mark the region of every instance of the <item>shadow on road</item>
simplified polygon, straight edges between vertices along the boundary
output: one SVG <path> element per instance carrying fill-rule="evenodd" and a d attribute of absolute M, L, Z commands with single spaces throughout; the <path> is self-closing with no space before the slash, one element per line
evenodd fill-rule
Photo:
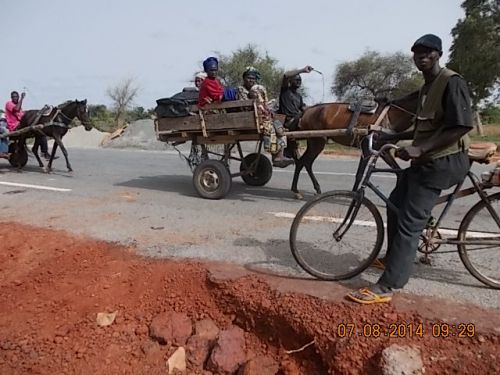
<path fill-rule="evenodd" d="M 193 197 L 199 197 L 193 186 L 192 177 L 187 175 L 162 175 L 160 176 L 141 176 L 131 180 L 125 181 L 115 184 L 115 186 L 120 186 L 143 189 L 177 193 L 184 196 Z M 273 200 L 296 202 L 298 200 L 294 198 L 290 190 L 271 187 L 257 187 L 249 186 L 235 178 L 232 183 L 232 187 L 228 195 L 223 200 L 253 201 L 257 198 L 263 198 Z M 310 199 L 315 195 L 306 192 L 304 201 Z"/>
<path fill-rule="evenodd" d="M 245 247 L 259 247 L 266 256 L 266 260 L 246 263 L 245 268 L 257 273 L 292 279 L 311 279 L 312 277 L 305 273 L 296 262 L 291 253 L 289 241 L 281 239 L 270 239 L 266 241 L 259 241 L 254 238 L 241 238 L 233 242 L 234 246 Z M 444 268 L 437 266 L 432 266 L 416 263 L 413 276 L 415 278 L 442 283 L 481 289 L 489 289 L 475 281 L 472 277 L 465 269 L 453 268 Z M 367 285 L 366 277 L 372 280 L 376 280 L 381 275 L 381 271 L 371 268 L 369 268 L 361 274 L 348 280 L 338 282 L 353 289 Z M 460 262 L 455 265 L 460 268 Z"/>
<path fill-rule="evenodd" d="M 43 168 L 33 165 L 25 165 L 22 169 L 18 169 L 7 164 L 6 166 L 0 165 L 0 173 L 7 175 L 7 174 L 11 174 L 15 175 L 19 174 L 34 173 L 45 175 L 51 175 L 64 177 L 71 178 L 76 174 L 78 174 L 78 171 L 68 172 L 65 166 L 61 169 L 54 166 L 54 164 L 50 173 L 44 172 Z"/>

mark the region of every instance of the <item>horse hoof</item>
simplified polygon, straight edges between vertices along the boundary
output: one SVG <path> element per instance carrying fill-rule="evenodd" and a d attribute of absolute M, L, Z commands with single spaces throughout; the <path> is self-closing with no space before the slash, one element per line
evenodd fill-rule
<path fill-rule="evenodd" d="M 68 167 L 68 172 L 73 172 L 73 169 L 69 168 Z"/>
<path fill-rule="evenodd" d="M 43 167 L 44 174 L 45 173 L 50 173 L 50 169 L 46 167 Z"/>
<path fill-rule="evenodd" d="M 305 197 L 299 192 L 298 192 L 294 193 L 295 200 L 296 199 L 301 200 Z"/>

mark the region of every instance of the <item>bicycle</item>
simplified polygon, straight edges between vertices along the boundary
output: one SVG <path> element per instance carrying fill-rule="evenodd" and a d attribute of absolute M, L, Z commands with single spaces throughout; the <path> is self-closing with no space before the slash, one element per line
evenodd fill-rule
<path fill-rule="evenodd" d="M 377 257 L 383 244 L 385 231 L 382 217 L 376 205 L 366 197 L 366 190 L 370 189 L 392 210 L 397 210 L 384 193 L 370 181 L 372 175 L 378 173 L 400 173 L 404 171 L 394 162 L 390 168 L 377 168 L 377 162 L 382 154 L 388 155 L 391 149 L 396 151 L 400 148 L 391 144 L 385 144 L 378 151 L 373 149 L 373 133 L 366 137 L 368 144 L 368 152 L 364 151 L 360 164 L 366 158 L 364 168 L 358 167 L 357 180 L 352 190 L 334 190 L 317 196 L 302 207 L 297 214 L 291 226 L 289 239 L 292 254 L 299 265 L 312 276 L 321 279 L 335 281 L 352 278 L 367 269 Z M 469 272 L 478 280 L 492 288 L 500 289 L 500 192 L 489 195 L 484 191 L 495 187 L 491 183 L 482 181 L 470 171 L 466 174 L 473 186 L 462 190 L 465 179 L 450 193 L 441 196 L 436 205 L 447 203 L 437 219 L 431 218 L 421 236 L 419 251 L 424 253 L 426 258 L 443 244 L 456 245 L 461 261 Z M 440 230 L 440 225 L 455 199 L 471 195 L 475 193 L 481 198 L 463 217 L 457 231 L 457 236 L 445 238 Z"/>

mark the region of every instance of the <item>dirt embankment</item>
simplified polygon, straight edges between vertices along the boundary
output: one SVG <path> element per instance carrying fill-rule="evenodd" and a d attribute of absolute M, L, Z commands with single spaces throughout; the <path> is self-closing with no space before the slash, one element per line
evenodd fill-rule
<path fill-rule="evenodd" d="M 420 353 L 426 374 L 462 373 L 473 374 L 492 374 L 500 372 L 500 338 L 492 333 L 476 331 L 461 339 L 458 329 L 450 329 L 450 336 L 433 337 L 431 322 L 414 313 L 396 311 L 393 306 L 361 307 L 346 303 L 334 303 L 300 294 L 280 293 L 259 277 L 253 275 L 235 279 L 215 277 L 204 264 L 145 258 L 135 255 L 132 250 L 106 243 L 12 223 L 3 223 L 0 227 L 0 374 L 76 374 L 161 374 L 170 373 L 211 374 L 324 374 L 330 373 L 353 374 L 383 373 L 380 364 L 383 349 L 392 344 L 415 347 Z M 101 312 L 117 314 L 114 320 L 98 324 L 96 315 Z M 392 324 L 407 326 L 406 330 L 390 338 L 388 327 Z M 177 365 L 170 357 L 176 352 Z"/>

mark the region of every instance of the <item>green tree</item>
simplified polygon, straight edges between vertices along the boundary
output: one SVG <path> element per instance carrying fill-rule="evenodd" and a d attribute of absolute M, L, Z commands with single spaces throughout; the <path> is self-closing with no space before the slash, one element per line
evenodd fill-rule
<path fill-rule="evenodd" d="M 127 119 L 130 121 L 135 121 L 137 120 L 150 118 L 150 117 L 148 113 L 145 109 L 145 108 L 141 106 L 139 106 L 132 108 L 127 114 Z"/>
<path fill-rule="evenodd" d="M 465 17 L 459 20 L 451 32 L 453 40 L 450 50 L 450 57 L 448 66 L 463 75 L 467 81 L 471 90 L 473 103 L 475 110 L 482 100 L 490 96 L 500 84 L 500 3 L 496 0 L 465 0 L 461 6 L 465 12 Z"/>
<path fill-rule="evenodd" d="M 344 62 L 338 65 L 334 74 L 334 81 L 330 91 L 341 100 L 348 100 L 364 98 L 386 97 L 392 99 L 403 96 L 409 93 L 416 91 L 422 84 L 422 78 L 414 66 L 412 57 L 401 52 L 391 54 L 383 55 L 378 52 L 368 50 L 357 60 Z"/>
<path fill-rule="evenodd" d="M 278 60 L 270 56 L 267 51 L 264 54 L 259 51 L 255 45 L 249 44 L 248 45 L 233 52 L 229 55 L 225 55 L 218 53 L 219 57 L 219 74 L 223 83 L 228 86 L 236 87 L 242 85 L 242 74 L 247 66 L 252 66 L 259 70 L 261 77 L 260 83 L 264 85 L 268 92 L 269 98 L 278 98 L 282 79 L 284 73 L 284 69 L 278 66 Z"/>
<path fill-rule="evenodd" d="M 493 103 L 488 103 L 480 110 L 480 114 L 483 121 L 488 124 L 500 124 L 500 106 Z"/>
<path fill-rule="evenodd" d="M 100 104 L 90 104 L 88 105 L 89 115 L 92 120 L 105 120 L 110 118 L 111 114 L 107 108 L 106 105 Z"/>
<path fill-rule="evenodd" d="M 95 128 L 101 131 L 110 131 L 113 129 L 114 115 L 105 105 L 101 104 L 89 104 L 88 107 L 90 120 Z"/>

